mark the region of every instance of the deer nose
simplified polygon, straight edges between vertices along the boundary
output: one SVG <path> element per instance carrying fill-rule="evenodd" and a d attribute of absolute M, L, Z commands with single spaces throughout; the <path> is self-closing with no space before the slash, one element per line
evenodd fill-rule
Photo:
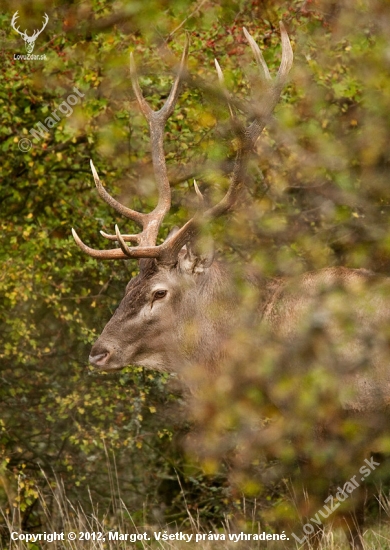
<path fill-rule="evenodd" d="M 104 366 L 107 362 L 110 356 L 110 352 L 106 351 L 105 352 L 95 355 L 89 355 L 89 361 L 92 365 L 99 366 Z"/>

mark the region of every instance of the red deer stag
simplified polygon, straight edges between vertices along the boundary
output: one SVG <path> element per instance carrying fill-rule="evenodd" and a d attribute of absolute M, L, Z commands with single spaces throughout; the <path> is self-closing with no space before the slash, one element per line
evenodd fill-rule
<path fill-rule="evenodd" d="M 227 213 L 233 207 L 246 179 L 246 168 L 256 142 L 277 104 L 292 65 L 293 53 L 286 30 L 281 23 L 282 58 L 277 77 L 272 79 L 259 47 L 244 28 L 245 34 L 260 70 L 263 93 L 261 102 L 251 101 L 250 114 L 251 122 L 244 127 L 236 115 L 240 107 L 223 86 L 223 75 L 216 61 L 220 85 L 220 94 L 227 102 L 237 143 L 237 151 L 227 192 L 220 202 L 208 209 L 203 208 L 203 197 L 195 183 L 200 205 L 198 213 L 182 227 L 174 232 L 160 245 L 156 244 L 159 229 L 171 203 L 171 192 L 166 167 L 163 143 L 165 122 L 172 114 L 179 95 L 180 84 L 184 77 L 188 48 L 186 44 L 177 75 L 167 100 L 160 110 L 154 112 L 142 95 L 133 58 L 130 65 L 132 87 L 140 108 L 149 125 L 153 167 L 159 192 L 158 204 L 151 213 L 137 212 L 119 203 L 105 190 L 91 160 L 92 172 L 99 195 L 119 213 L 136 223 L 143 230 L 138 234 L 122 235 L 116 225 L 114 236 L 101 232 L 106 239 L 119 242 L 119 247 L 106 250 L 95 250 L 84 244 L 73 229 L 74 239 L 82 251 L 96 259 L 139 259 L 139 274 L 128 283 L 124 298 L 92 348 L 89 359 L 94 367 L 106 371 L 119 369 L 131 364 L 161 371 L 177 373 L 191 385 L 191 366 L 200 365 L 215 375 L 227 357 L 228 343 L 240 322 L 240 296 L 228 267 L 210 252 L 200 252 L 196 245 L 201 225 Z M 263 297 L 257 311 L 258 319 L 276 342 L 284 341 L 292 345 L 300 340 L 300 327 L 307 318 L 326 327 L 335 345 L 339 365 L 343 364 L 342 380 L 351 388 L 342 404 L 344 410 L 367 414 L 385 408 L 389 402 L 390 370 L 386 368 L 386 338 L 374 343 L 376 347 L 370 354 L 370 366 L 366 368 L 367 339 L 389 320 L 389 309 L 384 306 L 383 292 L 390 292 L 390 282 L 377 277 L 366 271 L 335 267 L 308 273 L 290 280 L 280 279 L 264 283 Z M 346 339 L 343 335 L 343 319 L 329 319 L 326 291 L 333 288 L 342 289 L 351 295 L 352 313 L 360 322 L 355 332 Z M 349 535 L 351 547 L 362 548 L 359 525 L 349 524 Z M 268 392 L 275 403 L 283 409 L 285 405 L 278 395 L 274 395 L 271 383 Z"/>

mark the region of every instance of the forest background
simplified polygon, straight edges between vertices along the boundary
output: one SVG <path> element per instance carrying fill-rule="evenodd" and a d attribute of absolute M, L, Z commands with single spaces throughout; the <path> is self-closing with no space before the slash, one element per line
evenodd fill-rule
<path fill-rule="evenodd" d="M 250 196 L 252 210 L 237 213 L 232 222 L 220 221 L 211 228 L 218 253 L 236 263 L 254 261 L 266 276 L 288 275 L 332 265 L 367 268 L 387 275 L 390 271 L 390 234 L 388 173 L 390 130 L 390 5 L 378 0 L 292 0 L 162 1 L 89 0 L 59 1 L 1 1 L 0 30 L 1 165 L 0 170 L 1 245 L 0 298 L 0 504 L 5 522 L 17 512 L 24 530 L 44 529 L 41 496 L 55 510 L 54 492 L 60 487 L 73 505 L 107 511 L 106 524 L 115 524 L 115 512 L 121 499 L 136 523 L 186 522 L 189 510 L 207 525 L 220 523 L 229 514 L 242 510 L 243 497 L 254 498 L 265 523 L 290 507 L 280 479 L 263 486 L 247 472 L 237 474 L 235 490 L 227 480 L 227 467 L 214 448 L 200 460 L 194 454 L 185 456 L 177 440 L 187 424 L 174 412 L 181 402 L 167 375 L 132 367 L 113 375 L 94 374 L 88 367 L 88 351 L 122 297 L 126 283 L 137 271 L 136 262 L 99 262 L 83 255 L 72 240 L 70 228 L 75 227 L 88 244 L 101 249 L 100 229 L 111 233 L 117 215 L 98 199 L 88 161 L 92 158 L 107 189 L 125 203 L 146 211 L 156 204 L 147 130 L 132 93 L 129 78 L 129 52 L 134 51 L 144 94 L 156 107 L 172 83 L 170 51 L 180 57 L 187 31 L 190 39 L 189 71 L 208 82 L 216 82 L 214 57 L 223 67 L 229 89 L 246 99 L 255 67 L 241 28 L 245 26 L 259 44 L 274 75 L 280 61 L 280 20 L 286 24 L 295 54 L 294 67 L 272 123 L 259 140 Z M 192 181 L 195 175 L 212 194 L 224 188 L 223 177 L 212 186 L 206 168 L 230 155 L 232 144 L 217 122 L 228 116 L 207 91 L 184 84 L 178 105 L 166 128 L 166 153 L 173 193 L 173 208 L 163 227 L 162 239 L 173 225 L 182 225 L 194 209 Z M 225 414 L 231 428 L 240 429 L 239 418 L 257 411 L 261 390 L 244 393 L 232 392 L 209 421 L 213 430 Z M 24 41 L 11 27 L 11 18 L 18 9 L 20 29 L 40 29 L 46 12 L 50 21 L 36 42 L 33 54 L 46 56 L 44 60 L 23 60 L 14 57 L 26 54 Z M 78 103 L 39 139 L 32 138 L 30 132 L 72 94 L 75 87 L 80 93 Z M 27 151 L 19 149 L 20 140 L 28 138 L 33 146 Z M 390 440 L 383 437 L 382 450 L 389 450 Z"/>

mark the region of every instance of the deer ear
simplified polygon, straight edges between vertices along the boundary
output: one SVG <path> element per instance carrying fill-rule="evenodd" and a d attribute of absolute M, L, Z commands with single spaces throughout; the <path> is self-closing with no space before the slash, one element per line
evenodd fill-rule
<path fill-rule="evenodd" d="M 179 254 L 178 261 L 180 269 L 188 273 L 202 273 L 208 269 L 213 262 L 215 253 L 213 240 L 209 238 L 202 238 L 202 239 L 192 242 L 187 243 L 182 249 Z"/>

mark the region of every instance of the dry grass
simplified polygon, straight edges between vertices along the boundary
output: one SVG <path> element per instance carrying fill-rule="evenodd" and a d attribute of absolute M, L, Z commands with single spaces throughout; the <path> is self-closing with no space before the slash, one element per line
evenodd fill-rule
<path fill-rule="evenodd" d="M 126 550 L 136 548 L 142 550 L 215 550 L 239 550 L 243 549 L 250 550 L 261 549 L 278 550 L 303 548 L 287 533 L 289 541 L 242 541 L 236 542 L 229 540 L 229 534 L 241 532 L 232 530 L 228 521 L 218 529 L 204 532 L 198 518 L 194 518 L 187 506 L 183 493 L 183 505 L 187 512 L 189 526 L 172 525 L 163 527 L 145 524 L 141 526 L 135 524 L 124 502 L 120 500 L 114 503 L 109 512 L 102 512 L 91 502 L 91 511 L 86 512 L 78 505 L 74 505 L 67 497 L 60 481 L 55 488 L 45 493 L 41 492 L 39 496 L 42 522 L 43 527 L 35 532 L 48 533 L 64 533 L 64 541 L 42 542 L 9 541 L 10 532 L 23 533 L 20 519 L 23 514 L 15 507 L 12 516 L 2 513 L 3 518 L 2 539 L 0 543 L 0 549 L 27 550 L 49 549 L 54 550 L 75 550 L 81 547 L 86 550 Z M 390 550 L 390 528 L 387 522 L 390 511 L 390 499 L 382 493 L 379 499 L 384 519 L 373 528 L 367 529 L 364 535 L 367 550 Z M 328 527 L 318 550 L 343 550 L 349 548 L 344 534 L 341 530 L 333 531 Z M 181 532 L 194 536 L 190 542 L 174 540 L 155 540 L 153 532 L 172 534 Z M 143 536 L 145 532 L 151 540 L 109 540 L 109 531 Z M 78 533 L 95 533 L 95 537 L 81 542 Z M 262 533 L 261 524 L 253 522 L 251 533 Z M 210 535 L 225 535 L 225 540 L 207 540 Z M 204 533 L 206 539 L 195 543 L 195 535 Z M 75 533 L 78 540 L 69 540 L 69 533 Z"/>

